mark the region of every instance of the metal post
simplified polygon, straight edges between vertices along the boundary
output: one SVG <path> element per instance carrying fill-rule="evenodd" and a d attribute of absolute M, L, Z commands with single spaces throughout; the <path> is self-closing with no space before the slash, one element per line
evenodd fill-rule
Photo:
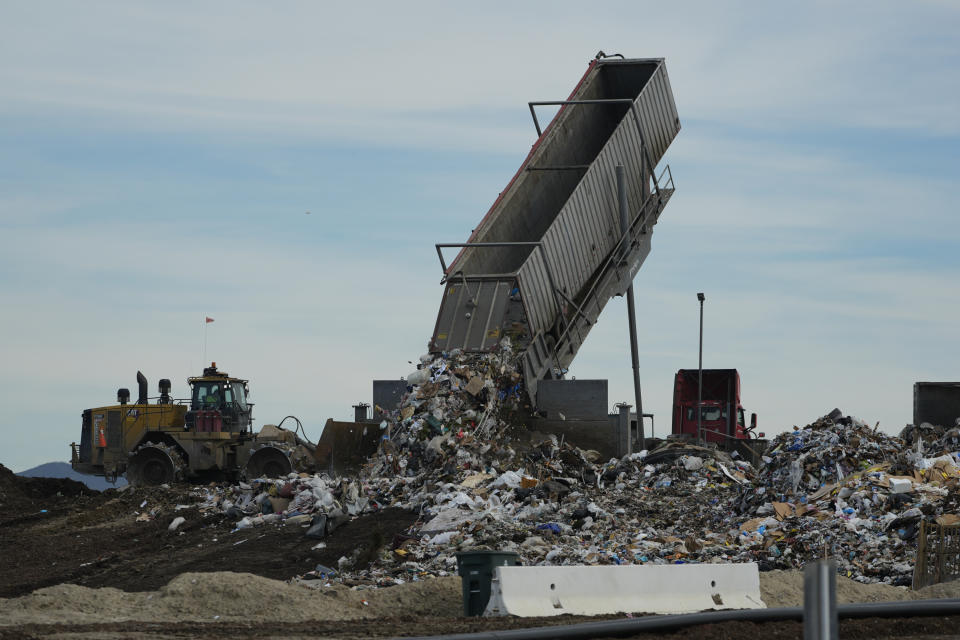
<path fill-rule="evenodd" d="M 617 433 L 617 453 L 619 458 L 632 453 L 632 448 L 631 444 L 632 440 L 630 412 L 631 405 L 624 403 L 619 403 L 615 406 L 618 410 Z"/>
<path fill-rule="evenodd" d="M 701 419 L 702 409 L 702 369 L 703 333 L 703 305 L 705 298 L 704 293 L 700 292 L 697 296 L 700 303 L 699 354 L 698 367 L 698 391 L 697 414 L 697 432 L 698 438 L 705 446 L 706 440 L 702 431 Z"/>
<path fill-rule="evenodd" d="M 928 585 L 927 574 L 927 537 L 928 533 L 925 520 L 921 519 L 918 540 L 918 545 L 911 588 L 916 590 Z"/>
<path fill-rule="evenodd" d="M 834 640 L 838 638 L 838 621 L 836 597 L 836 564 L 832 561 L 819 561 L 814 564 L 806 566 L 804 573 L 804 610 L 803 614 L 804 640 Z"/>
<path fill-rule="evenodd" d="M 640 450 L 646 447 L 644 429 L 640 379 L 639 375 L 638 350 L 636 327 L 635 300 L 632 280 L 627 289 L 628 320 L 630 340 L 634 390 L 636 406 L 636 413 L 638 417 L 638 438 Z M 617 165 L 615 169 L 617 185 L 621 231 L 624 236 L 629 232 L 629 216 L 624 165 Z M 624 243 L 624 256 L 629 254 L 629 243 Z M 626 454 L 633 453 L 629 449 Z"/>

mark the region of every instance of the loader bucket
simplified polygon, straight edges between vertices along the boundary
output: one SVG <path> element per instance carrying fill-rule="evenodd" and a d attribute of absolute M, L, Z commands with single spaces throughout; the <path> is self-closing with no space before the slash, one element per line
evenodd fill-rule
<path fill-rule="evenodd" d="M 319 469 L 334 475 L 355 475 L 372 454 L 376 453 L 382 433 L 378 423 L 356 422 L 340 422 L 328 419 L 316 448 L 315 455 Z"/>

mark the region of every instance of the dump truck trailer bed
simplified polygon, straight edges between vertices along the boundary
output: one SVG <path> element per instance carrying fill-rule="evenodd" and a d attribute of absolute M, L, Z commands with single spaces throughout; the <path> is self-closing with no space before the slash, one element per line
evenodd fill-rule
<path fill-rule="evenodd" d="M 663 59 L 608 59 L 594 60 L 567 100 L 529 103 L 539 137 L 523 164 L 465 244 L 438 244 L 445 288 L 430 348 L 434 353 L 458 348 L 469 351 L 490 350 L 508 336 L 522 352 L 526 388 L 535 402 L 537 380 L 552 378 L 569 366 L 606 303 L 613 296 L 624 293 L 649 252 L 653 227 L 674 190 L 669 167 L 657 174 L 656 166 L 681 127 Z M 620 218 L 615 167 L 624 166 L 629 230 L 624 234 Z M 536 109 L 544 105 L 561 107 L 546 129 L 541 132 Z M 443 249 L 461 249 L 448 266 L 445 261 Z"/>

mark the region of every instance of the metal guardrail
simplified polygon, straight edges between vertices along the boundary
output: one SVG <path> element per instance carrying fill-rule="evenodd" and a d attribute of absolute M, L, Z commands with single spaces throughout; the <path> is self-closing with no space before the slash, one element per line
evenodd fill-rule
<path fill-rule="evenodd" d="M 912 584 L 912 588 L 916 589 L 960 578 L 960 525 L 948 526 L 921 521 L 918 537 L 918 547 Z"/>

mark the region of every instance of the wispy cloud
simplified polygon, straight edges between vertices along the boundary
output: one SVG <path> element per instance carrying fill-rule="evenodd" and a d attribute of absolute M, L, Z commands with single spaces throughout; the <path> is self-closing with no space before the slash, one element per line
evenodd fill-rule
<path fill-rule="evenodd" d="M 691 3 L 680 21 L 676 8 L 612 3 L 603 11 L 568 19 L 576 4 L 546 12 L 535 6 L 511 6 L 509 21 L 493 10 L 426 2 L 399 10 L 292 4 L 282 13 L 251 3 L 229 11 L 205 7 L 179 14 L 152 7 L 86 3 L 83 15 L 74 15 L 67 4 L 52 13 L 71 16 L 69 20 L 51 20 L 48 5 L 21 5 L 11 9 L 2 31 L 8 64 L 0 67 L 6 97 L 2 112 L 67 111 L 110 126 L 253 133 L 453 147 L 457 144 L 507 151 L 518 148 L 518 124 L 477 125 L 463 117 L 472 110 L 515 110 L 517 123 L 525 123 L 524 101 L 563 96 L 599 43 L 633 43 L 636 23 L 671 25 L 671 29 L 652 29 L 644 36 L 644 54 L 667 55 L 683 117 L 746 121 L 759 128 L 838 126 L 960 134 L 957 52 L 952 43 L 960 21 L 956 8 L 920 4 L 907 11 L 895 4 L 844 5 L 814 3 L 788 8 L 770 5 Z"/>

